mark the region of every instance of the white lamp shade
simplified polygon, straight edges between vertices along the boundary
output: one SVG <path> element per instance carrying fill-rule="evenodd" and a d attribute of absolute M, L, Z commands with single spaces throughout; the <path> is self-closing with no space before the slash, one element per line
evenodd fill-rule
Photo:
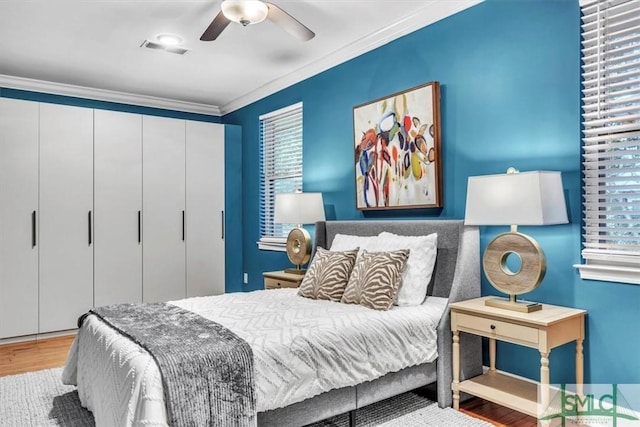
<path fill-rule="evenodd" d="M 534 171 L 521 173 L 478 176 L 468 178 L 465 220 L 465 224 L 470 225 L 541 225 L 562 224 L 568 222 L 565 201 L 560 172 L 542 171 Z"/>
<path fill-rule="evenodd" d="M 281 193 L 276 195 L 275 203 L 274 222 L 288 224 L 309 224 L 325 220 L 323 200 L 321 193 Z"/>
<path fill-rule="evenodd" d="M 221 9 L 224 16 L 231 21 L 245 25 L 258 23 L 263 21 L 267 17 L 268 11 L 268 6 L 264 2 L 257 0 L 224 0 L 221 5 Z"/>

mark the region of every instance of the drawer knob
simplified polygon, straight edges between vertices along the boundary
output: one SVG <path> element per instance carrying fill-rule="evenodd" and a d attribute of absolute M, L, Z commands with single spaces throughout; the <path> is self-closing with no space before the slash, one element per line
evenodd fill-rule
<path fill-rule="evenodd" d="M 497 327 L 493 324 L 491 324 L 490 327 L 491 330 L 495 330 L 496 328 Z"/>
<path fill-rule="evenodd" d="M 277 287 L 281 287 L 281 283 L 279 281 L 277 284 Z"/>

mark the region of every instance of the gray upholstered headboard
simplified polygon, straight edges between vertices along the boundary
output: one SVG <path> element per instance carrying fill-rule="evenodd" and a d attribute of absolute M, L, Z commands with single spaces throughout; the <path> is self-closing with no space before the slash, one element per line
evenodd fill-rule
<path fill-rule="evenodd" d="M 373 236 L 385 231 L 400 235 L 428 235 L 434 233 L 438 234 L 438 245 L 436 263 L 428 292 L 429 295 L 451 298 L 452 289 L 457 269 L 463 268 L 468 273 L 464 291 L 464 299 L 480 296 L 480 285 L 479 236 L 477 227 L 465 227 L 462 220 L 413 220 L 409 221 L 329 221 L 316 223 L 315 237 L 317 246 L 329 249 L 336 234 L 344 234 L 366 236 Z M 452 302 L 459 299 L 454 297 Z"/>

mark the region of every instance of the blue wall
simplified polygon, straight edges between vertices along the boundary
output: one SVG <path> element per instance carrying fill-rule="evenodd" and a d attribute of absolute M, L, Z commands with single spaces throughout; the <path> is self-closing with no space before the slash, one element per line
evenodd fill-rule
<path fill-rule="evenodd" d="M 580 262 L 580 36 L 578 0 L 490 0 L 429 26 L 224 116 L 223 122 L 241 125 L 243 130 L 243 270 L 249 273 L 249 284 L 229 290 L 251 290 L 263 287 L 261 272 L 281 269 L 289 264 L 284 253 L 258 251 L 259 174 L 258 115 L 301 101 L 304 102 L 304 191 L 323 192 L 328 219 L 432 217 L 464 218 L 467 176 L 503 172 L 511 165 L 522 171 L 540 169 L 562 171 L 570 224 L 546 227 L 522 227 L 521 231 L 536 237 L 548 256 L 548 270 L 544 281 L 537 290 L 527 295 L 528 299 L 589 309 L 585 353 L 585 380 L 599 383 L 640 383 L 640 369 L 637 356 L 640 352 L 640 342 L 630 328 L 640 324 L 640 286 L 580 280 L 572 265 Z M 442 84 L 442 112 L 444 209 L 363 214 L 355 209 L 352 113 L 353 106 L 433 80 Z M 540 357 L 537 351 L 501 343 L 498 348 L 498 368 L 531 378 L 538 378 Z M 572 382 L 574 378 L 573 345 L 566 345 L 552 351 L 550 368 L 552 382 Z M 482 227 L 482 248 L 497 234 L 507 230 L 499 227 Z M 483 281 L 483 294 L 497 293 Z"/>
<path fill-rule="evenodd" d="M 232 292 L 243 284 L 243 261 L 241 256 L 242 250 L 242 213 L 243 209 L 242 186 L 242 152 L 240 148 L 242 143 L 242 130 L 240 126 L 232 125 L 225 125 L 225 242 L 225 292 Z"/>
<path fill-rule="evenodd" d="M 5 88 L 0 87 L 0 97 L 28 100 L 33 101 L 125 112 L 144 115 L 158 116 L 188 120 L 216 123 L 221 123 L 221 118 L 216 116 L 126 104 L 44 93 Z M 225 125 L 225 215 L 225 229 L 228 236 L 237 236 L 242 234 L 242 207 L 241 188 L 242 178 L 241 171 L 242 165 L 240 145 L 242 132 L 239 126 Z M 226 256 L 225 261 L 225 286 L 235 289 L 242 284 L 242 259 L 236 256 Z M 241 243 L 236 237 L 225 240 L 225 250 L 227 254 L 236 254 L 241 252 Z"/>

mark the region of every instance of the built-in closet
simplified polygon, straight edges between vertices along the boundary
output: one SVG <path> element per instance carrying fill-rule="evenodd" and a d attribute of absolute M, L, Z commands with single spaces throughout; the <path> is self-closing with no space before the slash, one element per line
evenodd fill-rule
<path fill-rule="evenodd" d="M 223 293 L 225 284 L 225 126 L 218 124 L 4 98 L 0 98 L 0 338 L 74 329 L 79 316 L 94 306 L 126 302 L 155 302 Z"/>
<path fill-rule="evenodd" d="M 94 110 L 94 205 L 95 213 L 94 232 L 95 236 L 94 253 L 94 306 L 100 306 L 124 302 L 142 302 L 142 256 L 143 252 L 142 239 L 142 115 L 103 110 Z"/>
<path fill-rule="evenodd" d="M 0 337 L 6 337 L 32 334 L 38 331 L 38 251 L 38 201 L 39 115 L 39 104 L 0 98 Z"/>
<path fill-rule="evenodd" d="M 93 110 L 78 107 L 41 103 L 39 107 L 39 172 L 39 207 L 37 213 L 38 229 L 37 242 L 39 257 L 39 327 L 38 332 L 48 332 L 73 328 L 79 315 L 93 306 L 93 243 L 92 239 L 93 207 Z M 18 282 L 6 284 L 10 286 L 20 286 Z"/>

